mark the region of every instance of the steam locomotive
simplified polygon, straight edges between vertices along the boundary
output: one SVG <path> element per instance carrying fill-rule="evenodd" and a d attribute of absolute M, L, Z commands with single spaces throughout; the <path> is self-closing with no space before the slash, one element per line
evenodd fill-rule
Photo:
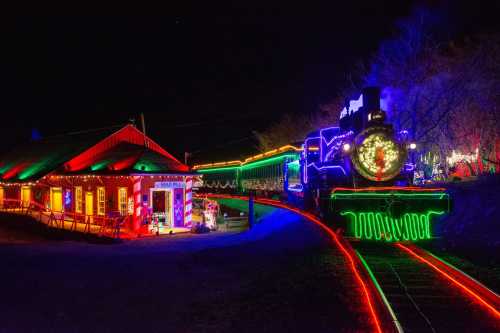
<path fill-rule="evenodd" d="M 386 113 L 380 107 L 380 88 L 368 87 L 356 98 L 347 101 L 341 112 L 338 126 L 320 129 L 309 134 L 299 146 L 289 145 L 239 161 L 223 162 L 194 166 L 194 170 L 203 176 L 199 191 L 240 194 L 255 192 L 257 196 L 278 197 L 282 200 L 321 215 L 327 220 L 345 227 L 353 237 L 381 240 L 415 240 L 432 238 L 430 220 L 433 215 L 441 215 L 450 210 L 449 198 L 444 189 L 412 187 L 414 167 L 411 156 L 418 146 L 410 141 L 407 131 L 395 131 L 394 127 L 386 122 Z"/>

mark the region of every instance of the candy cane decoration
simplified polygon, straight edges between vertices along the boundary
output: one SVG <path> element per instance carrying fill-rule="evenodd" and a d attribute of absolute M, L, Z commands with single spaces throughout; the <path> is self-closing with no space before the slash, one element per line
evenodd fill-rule
<path fill-rule="evenodd" d="M 191 226 L 192 218 L 192 193 L 193 177 L 191 176 L 186 176 L 185 181 L 186 181 L 185 192 L 185 214 L 184 225 L 187 226 Z"/>
<path fill-rule="evenodd" d="M 134 221 L 136 221 L 136 226 L 136 227 L 140 227 L 140 222 L 137 222 L 138 221 L 140 221 L 141 211 L 142 200 L 141 199 L 141 177 L 139 176 L 134 176 L 133 179 L 133 186 L 134 208 Z"/>

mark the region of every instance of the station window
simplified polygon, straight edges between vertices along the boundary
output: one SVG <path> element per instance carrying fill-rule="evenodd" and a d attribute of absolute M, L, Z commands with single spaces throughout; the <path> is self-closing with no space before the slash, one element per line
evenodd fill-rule
<path fill-rule="evenodd" d="M 21 189 L 21 199 L 23 207 L 27 207 L 30 205 L 31 197 L 31 187 L 29 186 L 22 186 Z"/>
<path fill-rule="evenodd" d="M 121 215 L 127 215 L 128 211 L 127 200 L 127 188 L 125 187 L 119 187 L 118 190 L 118 208 Z"/>
<path fill-rule="evenodd" d="M 62 212 L 63 210 L 63 203 L 62 188 L 60 187 L 51 187 L 50 190 L 50 206 L 53 212 Z"/>
<path fill-rule="evenodd" d="M 83 191 L 81 186 L 76 186 L 75 189 L 75 212 L 78 213 L 82 213 L 83 209 Z"/>
<path fill-rule="evenodd" d="M 103 187 L 98 187 L 97 190 L 97 214 L 101 216 L 104 216 L 105 214 L 105 188 Z"/>

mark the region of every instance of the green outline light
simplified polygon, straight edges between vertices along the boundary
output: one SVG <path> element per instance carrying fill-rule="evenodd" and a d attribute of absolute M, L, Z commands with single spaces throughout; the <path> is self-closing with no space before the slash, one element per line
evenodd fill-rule
<path fill-rule="evenodd" d="M 276 156 L 275 156 L 265 159 L 264 159 L 258 161 L 250 162 L 247 164 L 242 165 L 241 168 L 243 170 L 254 168 L 271 164 L 275 161 L 280 160 L 282 160 L 286 158 L 298 158 L 298 154 L 288 154 L 290 153 L 282 155 Z"/>
<path fill-rule="evenodd" d="M 52 162 L 56 158 L 56 154 L 52 154 L 48 156 L 35 162 L 30 164 L 30 166 L 29 166 L 20 172 L 17 178 L 20 180 L 24 180 L 31 177 L 45 169 L 50 167 Z"/>
<path fill-rule="evenodd" d="M 4 174 L 6 172 L 10 169 L 11 169 L 14 164 L 14 163 L 10 162 L 12 163 L 8 163 L 4 164 L 1 168 L 0 166 L 0 174 Z"/>
<path fill-rule="evenodd" d="M 161 171 L 163 170 L 154 163 L 147 161 L 141 161 L 136 163 L 135 163 L 132 168 L 133 169 L 135 170 L 149 172 Z M 142 168 L 143 166 L 144 168 L 144 169 Z"/>
<path fill-rule="evenodd" d="M 231 167 L 224 167 L 214 168 L 200 169 L 196 170 L 197 172 L 204 173 L 222 171 L 229 171 L 236 170 L 240 168 L 239 166 L 235 166 Z"/>
<path fill-rule="evenodd" d="M 100 170 L 106 167 L 112 161 L 106 160 L 102 160 L 104 161 L 101 161 L 92 165 L 91 166 L 91 170 L 94 171 Z"/>
<path fill-rule="evenodd" d="M 300 158 L 298 153 L 294 154 L 286 153 L 285 154 L 274 156 L 256 161 L 246 163 L 240 166 L 219 167 L 213 168 L 202 168 L 195 170 L 198 172 L 203 173 L 218 172 L 223 171 L 221 172 L 236 170 L 241 170 L 241 171 L 255 168 L 272 164 L 276 161 L 285 159 L 287 158 L 296 159 Z"/>
<path fill-rule="evenodd" d="M 398 332 L 403 332 L 403 329 L 396 316 L 382 289 L 372 271 L 369 266 L 360 253 L 356 250 L 355 251 L 356 253 L 364 267 L 368 273 L 371 279 L 379 293 L 391 316 L 393 320 Z"/>
<path fill-rule="evenodd" d="M 388 242 L 395 241 L 414 241 L 431 239 L 431 231 L 430 220 L 433 215 L 442 215 L 445 211 L 434 211 L 430 210 L 425 213 L 403 213 L 400 218 L 395 218 L 384 212 L 364 212 L 344 211 L 340 212 L 340 216 L 346 216 L 350 217 L 350 226 L 352 234 L 355 238 L 369 240 L 375 240 L 377 241 L 384 240 Z"/>

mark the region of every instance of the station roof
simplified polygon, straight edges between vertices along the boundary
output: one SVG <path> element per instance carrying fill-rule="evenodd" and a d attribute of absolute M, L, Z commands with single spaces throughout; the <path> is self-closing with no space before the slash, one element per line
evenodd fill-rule
<path fill-rule="evenodd" d="M 119 174 L 142 173 L 176 173 L 188 171 L 183 164 L 176 160 L 172 159 L 144 146 L 126 142 L 122 142 L 117 145 L 97 155 L 90 161 L 86 165 L 75 170 L 59 170 L 58 174 Z"/>
<path fill-rule="evenodd" d="M 70 133 L 46 138 L 18 146 L 6 154 L 0 157 L 0 181 L 8 183 L 25 182 L 33 182 L 49 174 L 119 174 L 142 173 L 185 173 L 189 171 L 188 167 L 179 161 L 160 146 L 132 125 L 127 125 L 120 128 L 116 127 Z"/>

